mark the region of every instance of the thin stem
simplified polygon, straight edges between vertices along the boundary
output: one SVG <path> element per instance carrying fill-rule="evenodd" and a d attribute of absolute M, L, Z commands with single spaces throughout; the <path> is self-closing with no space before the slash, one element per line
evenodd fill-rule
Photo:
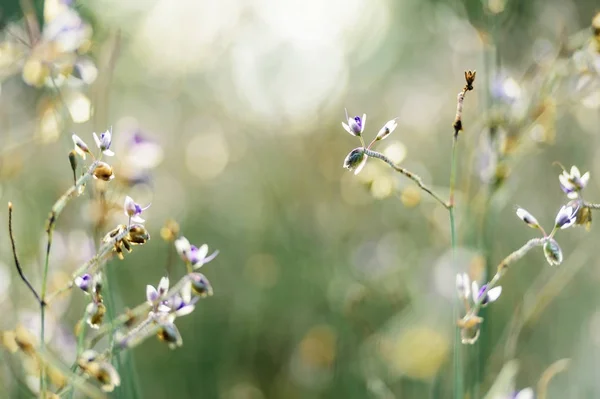
<path fill-rule="evenodd" d="M 600 204 L 584 202 L 584 207 L 586 207 L 593 210 L 597 210 L 600 209 Z"/>
<path fill-rule="evenodd" d="M 49 216 L 46 232 L 48 236 L 43 273 L 41 291 L 41 315 L 40 341 L 41 349 L 44 350 L 45 346 L 45 304 L 49 266 L 49 257 L 52 243 L 53 233 L 56 221 L 62 211 L 70 200 L 78 191 L 81 186 L 85 185 L 92 176 L 99 162 L 95 161 L 84 175 L 77 180 L 75 184 L 64 193 L 53 206 Z M 45 394 L 46 388 L 45 368 L 42 364 L 40 368 L 40 387 L 42 396 Z"/>
<path fill-rule="evenodd" d="M 431 196 L 443 206 L 447 209 L 449 208 L 449 204 L 445 201 L 436 193 L 430 188 L 424 184 L 419 176 L 413 173 L 406 169 L 396 165 L 394 162 L 384 155 L 378 152 L 367 149 L 364 149 L 364 152 L 367 156 L 379 159 L 385 162 L 398 172 L 404 175 L 416 183 L 420 188 Z"/>
<path fill-rule="evenodd" d="M 452 141 L 451 162 L 449 189 L 448 211 L 450 226 L 450 238 L 453 263 L 455 263 L 457 242 L 456 238 L 455 207 L 455 191 L 457 163 L 457 149 L 458 135 L 454 134 Z M 461 354 L 462 342 L 461 331 L 455 327 L 454 345 L 455 349 L 453 354 L 454 372 L 454 399 L 462 399 L 464 396 L 464 388 L 462 360 Z M 454 320 L 458 319 L 460 313 L 459 304 L 455 301 L 453 308 L 453 312 Z M 466 309 L 469 310 L 467 301 Z"/>
<path fill-rule="evenodd" d="M 478 313 L 488 292 L 497 285 L 501 278 L 509 268 L 509 266 L 522 258 L 533 248 L 544 245 L 548 240 L 550 238 L 545 237 L 541 238 L 535 238 L 531 239 L 520 248 L 510 254 L 506 257 L 498 264 L 496 273 L 491 280 L 487 283 L 486 288 L 482 291 L 470 312 L 464 317 L 474 316 Z"/>
<path fill-rule="evenodd" d="M 116 243 L 122 240 L 129 233 L 129 229 L 126 229 L 114 237 L 108 242 L 104 243 L 96 255 L 82 265 L 71 275 L 71 279 L 66 285 L 54 292 L 48 295 L 47 303 L 49 304 L 60 295 L 69 290 L 73 287 L 73 282 L 75 278 L 85 273 L 93 274 L 101 268 L 102 263 L 112 252 Z"/>
<path fill-rule="evenodd" d="M 80 356 L 83 351 L 87 326 L 86 320 L 88 316 L 87 307 L 84 311 L 83 317 L 80 321 L 80 327 L 77 336 L 76 356 L 74 364 L 71 367 L 71 372 L 76 373 L 78 366 L 77 362 Z M 68 393 L 68 398 L 72 399 L 75 390 L 73 387 Z"/>
<path fill-rule="evenodd" d="M 9 216 L 8 227 L 12 250 L 16 267 L 19 275 L 23 281 L 33 294 L 35 297 L 37 302 L 43 307 L 45 305 L 40 297 L 29 281 L 25 276 L 19 261 L 16 249 L 15 242 L 12 225 L 12 218 L 13 206 L 11 202 L 8 203 Z"/>

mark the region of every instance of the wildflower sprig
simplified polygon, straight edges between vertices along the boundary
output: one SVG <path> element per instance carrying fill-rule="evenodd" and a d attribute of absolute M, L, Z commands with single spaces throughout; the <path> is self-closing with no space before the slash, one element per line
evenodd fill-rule
<path fill-rule="evenodd" d="M 354 149 L 347 155 L 343 163 L 343 167 L 354 172 L 355 175 L 359 173 L 365 165 L 369 157 L 379 159 L 390 165 L 393 169 L 407 177 L 413 181 L 424 191 L 430 195 L 443 206 L 447 208 L 448 206 L 447 202 L 443 199 L 429 187 L 423 183 L 422 179 L 416 174 L 396 164 L 382 153 L 375 151 L 371 149 L 376 142 L 386 139 L 398 126 L 396 118 L 386 122 L 373 139 L 368 146 L 365 146 L 362 134 L 365 128 L 366 114 L 361 118 L 357 116 L 353 118 L 348 118 L 348 124 L 342 122 L 342 125 L 346 131 L 359 138 L 362 146 Z"/>
<path fill-rule="evenodd" d="M 582 197 L 582 192 L 589 180 L 589 171 L 582 175 L 577 167 L 573 166 L 568 173 L 563 167 L 563 172 L 559 177 L 560 187 L 570 200 L 567 204 L 562 206 L 556 214 L 553 227 L 548 235 L 536 217 L 528 211 L 520 207 L 516 208 L 516 215 L 528 226 L 541 232 L 542 237 L 531 239 L 520 248 L 509 255 L 499 264 L 492 279 L 481 288 L 477 298 L 474 295 L 472 305 L 464 300 L 466 291 L 465 286 L 469 276 L 461 274 L 457 278 L 457 288 L 458 296 L 465 304 L 466 315 L 458 320 L 458 325 L 461 330 L 462 342 L 471 344 L 475 342 L 479 335 L 479 326 L 484 320 L 478 316 L 479 309 L 492 299 L 496 300 L 500 292 L 494 293 L 502 276 L 506 273 L 510 265 L 519 260 L 533 248 L 541 246 L 546 260 L 551 266 L 560 265 L 563 260 L 563 252 L 555 238 L 558 232 L 576 225 L 585 225 L 589 227 L 592 209 L 600 209 L 600 206 L 585 202 Z M 473 292 L 478 291 L 473 286 Z"/>

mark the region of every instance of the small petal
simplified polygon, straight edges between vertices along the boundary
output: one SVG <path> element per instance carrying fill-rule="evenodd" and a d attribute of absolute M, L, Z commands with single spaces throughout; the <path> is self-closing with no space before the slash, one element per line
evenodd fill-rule
<path fill-rule="evenodd" d="M 487 294 L 487 298 L 488 302 L 493 302 L 497 300 L 500 296 L 502 291 L 502 287 L 500 285 L 489 290 Z"/>
<path fill-rule="evenodd" d="M 169 278 L 167 277 L 162 277 L 157 288 L 158 293 L 162 296 L 163 295 L 168 292 L 169 286 Z"/>
<path fill-rule="evenodd" d="M 109 156 L 114 156 L 114 152 L 110 150 L 106 149 L 108 150 L 104 150 L 103 153 L 104 155 Z"/>
<path fill-rule="evenodd" d="M 579 169 L 576 167 L 578 166 L 572 166 L 571 169 L 570 174 L 572 178 L 580 179 L 581 175 Z"/>
<path fill-rule="evenodd" d="M 466 299 L 469 297 L 470 293 L 470 279 L 467 273 L 459 273 L 456 277 L 456 287 L 459 299 Z"/>
<path fill-rule="evenodd" d="M 184 237 L 179 237 L 181 238 L 176 239 L 174 243 L 177 252 L 184 261 L 189 261 L 188 255 L 191 250 L 191 245 L 189 241 Z"/>
<path fill-rule="evenodd" d="M 472 296 L 474 302 L 476 302 L 479 300 L 480 292 L 480 288 L 477 282 L 475 281 L 474 280 L 471 284 Z"/>
<path fill-rule="evenodd" d="M 535 398 L 533 389 L 529 387 L 518 392 L 514 397 L 514 399 L 533 399 Z"/>
<path fill-rule="evenodd" d="M 589 171 L 582 176 L 581 175 L 580 181 L 582 188 L 585 188 L 587 185 L 589 181 L 590 175 Z"/>
<path fill-rule="evenodd" d="M 124 207 L 125 213 L 128 216 L 132 216 L 135 214 L 136 210 L 136 204 L 134 200 L 130 197 L 126 196 L 124 203 Z"/>
<path fill-rule="evenodd" d="M 95 132 L 92 134 L 95 142 L 98 148 L 102 147 L 101 146 L 101 142 L 96 133 Z"/>
<path fill-rule="evenodd" d="M 139 216 L 133 216 L 132 218 L 131 216 L 131 221 L 135 223 L 145 223 L 145 219 L 144 219 Z"/>
<path fill-rule="evenodd" d="M 195 306 L 193 305 L 189 305 L 185 306 L 174 312 L 177 317 L 181 317 L 189 314 L 192 313 L 195 308 Z"/>
<path fill-rule="evenodd" d="M 147 303 L 152 304 L 155 302 L 159 299 L 159 292 L 152 286 L 151 285 L 147 285 L 146 290 Z"/>

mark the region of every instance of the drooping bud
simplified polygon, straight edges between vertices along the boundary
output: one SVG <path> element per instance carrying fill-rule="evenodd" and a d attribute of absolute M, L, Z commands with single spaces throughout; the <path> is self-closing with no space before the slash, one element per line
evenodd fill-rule
<path fill-rule="evenodd" d="M 86 154 L 91 154 L 91 153 L 88 147 L 84 141 L 79 137 L 75 134 L 73 134 L 72 137 L 73 142 L 75 147 L 74 146 L 74 151 L 85 160 L 86 158 Z"/>
<path fill-rule="evenodd" d="M 211 285 L 209 281 L 203 274 L 199 273 L 191 273 L 191 284 L 192 292 L 198 296 L 202 297 L 202 298 L 213 295 L 213 290 Z"/>
<path fill-rule="evenodd" d="M 105 181 L 109 181 L 113 179 L 115 177 L 113 173 L 113 170 L 111 166 L 104 162 L 99 162 L 95 169 L 94 170 L 93 174 L 94 178 Z"/>
<path fill-rule="evenodd" d="M 563 205 L 559 211 L 555 219 L 555 226 L 558 228 L 565 229 L 572 226 L 576 221 L 577 217 L 577 213 L 579 209 L 569 205 Z"/>
<path fill-rule="evenodd" d="M 344 160 L 343 167 L 349 170 L 354 170 L 354 174 L 357 175 L 362 169 L 366 163 L 368 157 L 365 153 L 363 148 L 362 147 L 356 148 L 351 151 Z"/>
<path fill-rule="evenodd" d="M 563 257 L 562 251 L 560 247 L 557 242 L 553 239 L 548 239 L 550 240 L 546 241 L 543 247 L 543 251 L 547 261 L 551 266 L 555 265 L 559 265 L 562 263 Z"/>
<path fill-rule="evenodd" d="M 352 118 L 348 117 L 347 109 L 345 110 L 347 123 L 343 122 L 342 123 L 343 128 L 349 133 L 354 136 L 361 136 L 364 130 L 366 123 L 366 114 L 363 114 L 363 117 L 356 116 Z"/>
<path fill-rule="evenodd" d="M 162 341 L 168 343 L 170 348 L 173 349 L 182 345 L 182 338 L 176 326 L 171 322 L 166 322 L 161 324 L 157 334 L 158 338 Z"/>

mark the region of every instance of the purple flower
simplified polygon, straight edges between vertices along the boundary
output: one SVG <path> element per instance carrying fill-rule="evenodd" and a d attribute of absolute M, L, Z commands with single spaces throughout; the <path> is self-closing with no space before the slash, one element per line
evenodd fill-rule
<path fill-rule="evenodd" d="M 114 152 L 110 150 L 110 148 L 112 141 L 112 132 L 108 131 L 100 134 L 99 138 L 94 131 L 93 136 L 96 143 L 97 147 L 101 150 L 103 154 L 109 156 L 113 156 Z"/>
<path fill-rule="evenodd" d="M 363 114 L 362 119 L 358 115 L 352 118 L 348 117 L 347 109 L 345 110 L 346 114 L 347 124 L 343 121 L 342 124 L 343 128 L 349 133 L 354 136 L 361 136 L 364 130 L 366 122 L 366 114 Z"/>
<path fill-rule="evenodd" d="M 146 290 L 146 294 L 147 302 L 151 305 L 153 305 L 167 294 L 169 287 L 169 277 L 162 277 L 156 289 L 152 285 L 147 285 Z"/>
<path fill-rule="evenodd" d="M 217 256 L 219 252 L 218 250 L 214 251 L 211 255 L 208 255 L 208 245 L 206 244 L 201 245 L 199 248 L 195 246 L 190 244 L 188 240 L 184 237 L 179 237 L 175 242 L 175 246 L 178 253 L 184 262 L 191 263 L 194 269 L 198 269 L 207 263 L 211 261 Z"/>
<path fill-rule="evenodd" d="M 591 173 L 587 172 L 582 175 L 579 170 L 576 166 L 572 166 L 569 174 L 565 169 L 559 176 L 560 187 L 566 195 L 567 194 L 568 198 L 574 199 L 578 197 L 578 192 L 584 189 L 589 182 L 590 174 Z"/>
<path fill-rule="evenodd" d="M 477 302 L 481 301 L 481 305 L 485 306 L 489 303 L 496 301 L 500 296 L 502 291 L 502 287 L 498 286 L 490 289 L 484 296 L 484 292 L 485 292 L 487 288 L 487 284 L 484 284 L 480 289 L 477 282 L 473 280 L 472 285 L 472 289 L 473 301 L 477 303 Z"/>
<path fill-rule="evenodd" d="M 81 276 L 76 277 L 74 281 L 74 284 L 83 291 L 89 294 L 92 288 L 92 277 L 90 274 L 86 273 Z"/>
<path fill-rule="evenodd" d="M 140 217 L 143 211 L 149 208 L 150 204 L 145 207 L 142 207 L 138 204 L 130 197 L 126 196 L 124 204 L 124 213 L 130 218 L 130 222 L 140 223 L 144 223 L 146 221 Z"/>
<path fill-rule="evenodd" d="M 572 226 L 576 221 L 579 207 L 576 208 L 572 206 L 563 205 L 557 214 L 555 221 L 555 226 L 562 229 L 565 229 Z"/>

